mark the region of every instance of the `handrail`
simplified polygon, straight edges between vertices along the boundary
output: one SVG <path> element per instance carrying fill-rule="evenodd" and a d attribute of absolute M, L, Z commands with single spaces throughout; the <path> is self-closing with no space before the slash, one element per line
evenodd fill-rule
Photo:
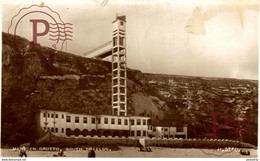
<path fill-rule="evenodd" d="M 102 45 L 87 52 L 82 55 L 86 56 L 89 55 L 94 52 L 109 45 L 112 44 L 112 41 L 110 41 Z"/>

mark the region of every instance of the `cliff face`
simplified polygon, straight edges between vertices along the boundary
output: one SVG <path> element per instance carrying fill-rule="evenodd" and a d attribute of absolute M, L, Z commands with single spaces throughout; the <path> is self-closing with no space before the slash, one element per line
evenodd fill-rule
<path fill-rule="evenodd" d="M 184 76 L 161 75 L 151 74 L 145 74 L 148 85 L 152 88 L 156 88 L 159 98 L 167 103 L 169 110 L 164 119 L 168 117 L 175 116 L 174 112 L 183 117 L 183 120 L 188 124 L 190 137 L 211 137 L 214 129 L 213 115 L 216 114 L 217 116 L 216 124 L 217 134 L 220 138 L 235 138 L 257 145 L 258 103 L 258 82 L 253 80 L 247 80 L 216 78 L 190 77 Z M 219 129 L 217 128 L 223 125 L 224 127 L 227 119 L 227 129 Z"/>
<path fill-rule="evenodd" d="M 111 64 L 108 62 L 90 59 L 62 52 L 58 53 L 52 51 L 46 54 L 46 47 L 28 47 L 28 40 L 4 33 L 3 32 L 2 72 L 2 144 L 19 144 L 23 142 L 32 141 L 35 139 L 35 113 L 40 109 L 62 110 L 74 113 L 93 114 L 111 114 Z M 128 69 L 127 73 L 128 77 L 127 83 L 128 107 L 128 115 L 134 115 L 149 116 L 153 118 L 155 124 L 163 124 L 168 127 L 169 123 L 182 124 L 187 124 L 192 127 L 192 115 L 202 107 L 204 107 L 200 105 L 213 104 L 217 102 L 221 102 L 235 110 L 239 113 L 249 116 L 254 130 L 249 134 L 253 139 L 246 141 L 251 143 L 255 143 L 257 134 L 257 118 L 257 91 L 258 85 L 257 81 L 229 79 L 216 79 L 149 74 L 140 73 L 140 71 Z M 201 128 L 208 126 L 209 122 L 201 122 L 196 125 Z M 192 131 L 190 131 L 190 136 L 193 136 Z"/>

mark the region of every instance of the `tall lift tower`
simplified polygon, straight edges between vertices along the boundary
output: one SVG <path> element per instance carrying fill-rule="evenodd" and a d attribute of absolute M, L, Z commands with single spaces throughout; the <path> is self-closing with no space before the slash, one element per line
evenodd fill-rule
<path fill-rule="evenodd" d="M 126 56 L 126 17 L 124 16 L 117 16 L 115 20 L 111 23 L 113 24 L 112 31 L 112 115 L 123 116 L 127 116 L 127 77 Z"/>

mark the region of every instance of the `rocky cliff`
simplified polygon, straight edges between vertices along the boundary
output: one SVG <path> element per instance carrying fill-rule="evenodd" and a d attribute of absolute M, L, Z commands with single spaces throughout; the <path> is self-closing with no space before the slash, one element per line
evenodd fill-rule
<path fill-rule="evenodd" d="M 40 46 L 30 46 L 30 42 L 23 38 L 3 33 L 2 42 L 2 122 L 2 144 L 19 144 L 23 142 L 31 141 L 35 140 L 35 114 L 38 109 L 42 109 L 61 110 L 75 113 L 90 114 L 111 114 L 111 64 L 105 61 L 90 59 L 63 52 L 57 52 L 51 49 Z M 253 80 L 245 80 L 214 78 L 188 77 L 170 75 L 146 74 L 136 70 L 128 69 L 127 73 L 128 77 L 127 81 L 128 109 L 129 115 L 134 115 L 149 116 L 153 118 L 153 123 L 161 126 L 180 125 L 187 124 L 189 127 L 189 137 L 196 137 L 192 129 L 196 126 L 201 131 L 198 135 L 202 137 L 207 136 L 211 129 L 206 127 L 213 122 L 208 119 L 194 123 L 194 119 L 197 111 L 210 104 L 211 111 L 214 107 L 214 104 L 219 103 L 231 108 L 236 114 L 246 116 L 247 120 L 250 124 L 250 133 L 240 133 L 238 138 L 250 143 L 256 144 L 257 140 L 257 130 L 258 82 Z M 224 131 L 219 136 L 224 137 Z"/>

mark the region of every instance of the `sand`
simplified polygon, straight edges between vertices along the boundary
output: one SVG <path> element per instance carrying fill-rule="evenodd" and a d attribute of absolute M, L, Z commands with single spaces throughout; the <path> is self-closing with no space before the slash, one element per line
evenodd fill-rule
<path fill-rule="evenodd" d="M 238 151 L 234 151 L 229 153 L 222 154 L 224 153 L 219 151 L 214 151 L 207 149 L 202 149 L 205 153 L 201 152 L 203 151 L 199 149 L 181 149 L 169 148 L 155 147 L 151 147 L 152 151 L 153 152 L 138 152 L 139 148 L 133 147 L 120 147 L 120 150 L 114 151 L 100 151 L 102 150 L 95 151 L 96 153 L 96 157 L 135 157 L 140 158 L 144 157 L 147 158 L 154 158 L 158 157 L 163 158 L 172 158 L 170 157 L 177 158 L 224 158 L 257 158 L 257 150 L 253 149 L 250 149 L 250 156 L 245 155 L 241 155 Z M 57 154 L 59 152 L 55 151 L 27 151 L 28 158 L 29 157 L 53 157 L 53 154 Z M 84 150 L 80 151 L 79 150 L 75 151 L 63 151 L 67 158 L 68 157 L 88 157 L 88 151 Z M 20 151 L 16 151 L 12 149 L 1 149 L 1 156 L 4 157 L 18 157 Z M 216 155 L 210 155 L 204 154 L 206 153 L 211 153 Z M 220 156 L 215 156 L 217 155 L 222 155 Z"/>

